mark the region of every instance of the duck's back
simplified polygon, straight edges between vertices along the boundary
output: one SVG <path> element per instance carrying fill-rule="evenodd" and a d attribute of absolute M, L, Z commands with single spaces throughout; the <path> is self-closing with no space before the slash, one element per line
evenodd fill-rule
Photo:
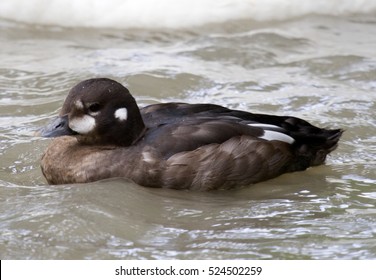
<path fill-rule="evenodd" d="M 149 131 L 141 143 L 144 148 L 149 151 L 147 156 L 149 160 L 153 157 L 165 163 L 157 184 L 171 188 L 210 189 L 229 188 L 241 185 L 247 185 L 275 177 L 283 173 L 303 170 L 311 166 L 322 164 L 325 160 L 327 154 L 335 149 L 342 132 L 341 130 L 326 130 L 315 127 L 303 120 L 293 117 L 285 117 L 256 114 L 224 108 L 220 106 L 208 104 L 199 104 L 170 103 L 147 106 L 141 110 L 144 121 Z M 146 179 L 142 184 L 147 185 Z"/>

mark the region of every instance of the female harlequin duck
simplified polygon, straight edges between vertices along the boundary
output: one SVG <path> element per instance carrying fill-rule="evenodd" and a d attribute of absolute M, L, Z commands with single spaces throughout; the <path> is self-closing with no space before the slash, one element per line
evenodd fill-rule
<path fill-rule="evenodd" d="M 343 131 L 339 129 L 330 130 L 318 128 L 301 119 L 293 117 L 256 114 L 230 109 L 216 105 L 206 104 L 167 103 L 152 105 L 139 109 L 133 97 L 125 87 L 115 81 L 104 78 L 86 80 L 73 87 L 64 103 L 59 117 L 41 131 L 44 137 L 58 137 L 52 141 L 42 158 L 41 169 L 49 184 L 84 183 L 114 177 L 124 177 L 132 180 L 141 186 L 201 190 L 224 189 L 247 185 L 276 177 L 284 173 L 302 170 L 324 163 L 327 154 L 335 149 Z"/>

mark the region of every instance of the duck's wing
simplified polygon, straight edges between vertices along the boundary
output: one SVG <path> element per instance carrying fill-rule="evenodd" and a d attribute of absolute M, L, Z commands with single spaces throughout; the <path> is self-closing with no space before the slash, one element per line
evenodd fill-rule
<path fill-rule="evenodd" d="M 164 159 L 162 166 L 163 170 L 155 183 L 174 188 L 191 188 L 196 189 L 229 188 L 233 186 L 245 185 L 276 177 L 282 173 L 303 170 L 311 166 L 323 163 L 327 154 L 335 148 L 343 130 L 328 130 L 318 128 L 299 118 L 256 114 L 224 108 L 220 106 L 208 104 L 199 104 L 195 105 L 170 103 L 150 106 L 143 111 L 143 116 L 148 130 L 142 141 L 144 149 L 141 154 L 145 162 L 150 163 L 150 170 L 153 170 L 153 163 L 160 159 Z"/>
<path fill-rule="evenodd" d="M 147 106 L 140 109 L 142 117 L 146 126 L 150 128 L 153 127 L 168 123 L 172 123 L 186 118 L 190 118 L 200 116 L 207 116 L 215 117 L 213 116 L 232 115 L 228 114 L 233 110 L 217 105 L 211 104 L 198 104 L 176 103 L 161 103 Z"/>
<path fill-rule="evenodd" d="M 154 180 L 159 184 L 169 188 L 188 188 L 202 190 L 221 188 L 230 188 L 235 186 L 246 185 L 275 177 L 289 170 L 290 164 L 295 160 L 292 147 L 294 139 L 280 131 L 280 129 L 270 125 L 263 125 L 247 122 L 241 119 L 230 116 L 218 118 L 197 116 L 193 119 L 187 119 L 165 124 L 149 129 L 143 140 L 143 149 L 141 153 L 143 161 L 150 163 L 148 170 L 156 169 L 155 164 L 162 170 Z M 299 168 L 306 169 L 307 165 Z"/>
<path fill-rule="evenodd" d="M 159 152 L 162 157 L 166 159 L 177 153 L 191 151 L 210 144 L 221 144 L 233 138 L 246 137 L 261 141 L 270 141 L 274 140 L 290 144 L 294 144 L 294 139 L 284 132 L 284 129 L 276 126 L 251 122 L 240 119 L 232 116 L 210 117 L 200 117 L 196 116 L 195 118 L 188 118 L 171 121 L 156 126 L 149 129 L 144 139 L 146 145 L 155 148 Z"/>
<path fill-rule="evenodd" d="M 229 109 L 218 105 L 208 104 L 162 103 L 161 104 L 151 105 L 140 110 L 146 125 L 150 131 L 149 139 L 164 139 L 163 151 L 166 156 L 185 150 L 189 151 L 211 143 L 222 143 L 234 137 L 243 136 L 253 137 L 262 141 L 277 141 L 287 143 L 298 156 L 302 155 L 310 165 L 318 165 L 324 162 L 327 154 L 334 150 L 343 132 L 341 129 L 324 129 L 314 126 L 302 119 L 290 116 L 280 116 L 261 114 L 255 114 L 243 111 Z"/>

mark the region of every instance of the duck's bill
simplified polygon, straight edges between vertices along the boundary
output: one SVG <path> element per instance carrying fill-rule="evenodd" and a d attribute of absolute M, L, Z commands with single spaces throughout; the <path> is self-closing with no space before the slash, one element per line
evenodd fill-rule
<path fill-rule="evenodd" d="M 64 116 L 55 118 L 47 125 L 40 130 L 38 134 L 43 137 L 55 137 L 67 135 L 73 135 L 78 134 L 69 128 L 69 124 L 68 117 L 67 115 Z"/>

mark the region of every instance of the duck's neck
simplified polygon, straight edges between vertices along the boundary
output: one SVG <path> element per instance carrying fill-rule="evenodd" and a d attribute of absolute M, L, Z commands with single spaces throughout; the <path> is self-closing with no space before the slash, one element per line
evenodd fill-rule
<path fill-rule="evenodd" d="M 127 120 L 127 123 L 123 127 L 117 128 L 113 131 L 106 133 L 107 138 L 104 142 L 111 145 L 122 146 L 124 147 L 133 145 L 137 143 L 144 135 L 146 131 L 145 125 L 140 115 L 132 119 Z"/>
<path fill-rule="evenodd" d="M 135 114 L 133 114 L 132 119 L 127 120 L 127 124 L 124 128 L 123 135 L 122 135 L 124 138 L 121 144 L 123 146 L 128 146 L 133 145 L 139 141 L 144 135 L 146 131 L 146 127 L 140 112 L 139 111 Z"/>

